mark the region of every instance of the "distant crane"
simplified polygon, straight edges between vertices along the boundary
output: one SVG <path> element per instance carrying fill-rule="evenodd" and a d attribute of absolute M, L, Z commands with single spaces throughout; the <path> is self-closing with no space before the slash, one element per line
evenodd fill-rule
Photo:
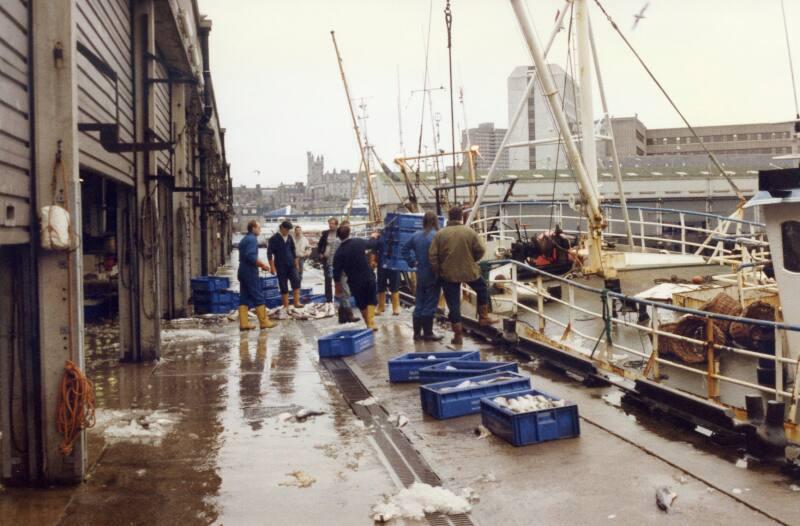
<path fill-rule="evenodd" d="M 641 20 L 645 18 L 645 12 L 649 6 L 649 2 L 647 2 L 638 13 L 633 15 L 635 20 L 634 21 L 632 28 L 632 30 L 635 30 Z"/>

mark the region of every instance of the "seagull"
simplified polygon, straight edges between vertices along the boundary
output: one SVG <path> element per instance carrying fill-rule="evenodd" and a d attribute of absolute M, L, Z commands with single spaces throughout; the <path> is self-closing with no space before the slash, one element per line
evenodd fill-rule
<path fill-rule="evenodd" d="M 642 19 L 646 18 L 644 14 L 647 9 L 649 5 L 648 1 L 642 8 L 639 13 L 634 15 L 634 19 L 635 19 L 631 30 L 635 30 L 638 24 Z"/>

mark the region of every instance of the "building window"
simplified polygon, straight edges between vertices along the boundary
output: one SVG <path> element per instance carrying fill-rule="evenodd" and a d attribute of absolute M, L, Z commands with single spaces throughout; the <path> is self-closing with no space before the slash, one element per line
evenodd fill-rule
<path fill-rule="evenodd" d="M 654 139 L 650 138 L 648 138 L 646 142 L 647 145 L 654 145 Z"/>
<path fill-rule="evenodd" d="M 645 141 L 645 137 L 644 136 L 640 131 L 636 130 L 636 136 L 639 142 L 643 142 Z M 648 142 L 649 144 L 649 141 Z"/>
<path fill-rule="evenodd" d="M 640 156 L 646 155 L 645 154 L 644 150 L 637 146 L 636 149 L 636 154 Z"/>
<path fill-rule="evenodd" d="M 800 221 L 792 221 L 783 222 L 781 226 L 783 257 L 783 265 L 785 270 L 796 273 L 800 273 Z"/>

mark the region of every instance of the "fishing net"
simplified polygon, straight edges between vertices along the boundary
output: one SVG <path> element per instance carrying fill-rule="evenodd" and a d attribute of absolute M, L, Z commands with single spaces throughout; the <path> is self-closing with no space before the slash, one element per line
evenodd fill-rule
<path fill-rule="evenodd" d="M 701 307 L 700 310 L 707 312 L 732 316 L 740 316 L 742 309 L 738 301 L 726 293 L 722 292 L 716 296 Z M 714 319 L 714 324 L 727 335 L 731 321 Z"/>
<path fill-rule="evenodd" d="M 731 337 L 741 347 L 752 349 L 758 347 L 760 343 L 774 341 L 774 330 L 770 327 L 765 327 L 745 322 L 736 321 L 731 323 L 729 332 Z M 763 301 L 755 301 L 746 307 L 742 314 L 743 318 L 767 321 L 775 321 L 775 307 L 772 305 Z"/>
<path fill-rule="evenodd" d="M 684 362 L 690 364 L 698 364 L 707 361 L 707 354 L 705 342 L 707 341 L 707 319 L 702 317 L 693 315 L 685 315 L 677 324 L 674 331 L 676 335 L 697 340 L 703 343 L 698 343 L 681 340 L 676 339 L 672 341 L 671 352 L 678 357 Z M 727 338 L 725 333 L 716 323 L 711 324 L 713 334 L 711 336 L 713 343 L 717 345 L 727 345 Z"/>

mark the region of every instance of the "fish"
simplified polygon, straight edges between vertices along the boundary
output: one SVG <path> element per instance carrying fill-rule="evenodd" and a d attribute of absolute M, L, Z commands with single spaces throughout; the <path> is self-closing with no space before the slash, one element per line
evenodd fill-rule
<path fill-rule="evenodd" d="M 657 488 L 655 496 L 657 506 L 664 512 L 669 512 L 669 511 L 677 496 L 670 487 L 666 486 L 661 487 Z"/>
<path fill-rule="evenodd" d="M 294 417 L 296 421 L 301 422 L 311 417 L 315 416 L 319 416 L 325 414 L 325 412 L 316 410 L 302 409 L 295 413 Z"/>

